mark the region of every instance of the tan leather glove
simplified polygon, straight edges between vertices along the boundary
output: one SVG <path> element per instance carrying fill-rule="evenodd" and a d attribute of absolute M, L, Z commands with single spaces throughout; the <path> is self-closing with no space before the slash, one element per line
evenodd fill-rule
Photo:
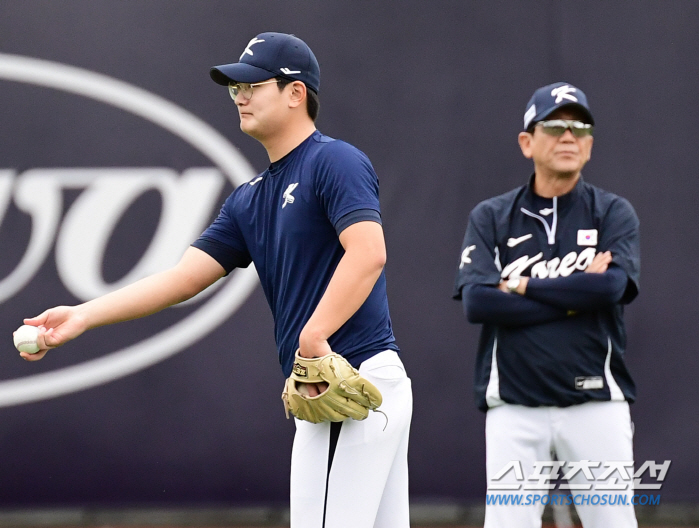
<path fill-rule="evenodd" d="M 303 358 L 297 350 L 291 376 L 286 381 L 282 395 L 287 419 L 290 411 L 297 418 L 314 423 L 343 421 L 349 418 L 360 420 L 367 418 L 369 411 L 377 409 L 382 403 L 381 393 L 372 383 L 360 376 L 359 372 L 347 362 L 345 358 L 334 352 L 320 358 Z M 328 383 L 327 389 L 317 396 L 310 396 L 306 384 L 309 383 Z"/>

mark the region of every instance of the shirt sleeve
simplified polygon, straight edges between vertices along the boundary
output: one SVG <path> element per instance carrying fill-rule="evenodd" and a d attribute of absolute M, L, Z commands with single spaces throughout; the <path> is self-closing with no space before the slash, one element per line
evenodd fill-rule
<path fill-rule="evenodd" d="M 236 268 L 243 268 L 248 267 L 251 262 L 249 255 L 243 252 L 237 250 L 215 239 L 203 235 L 190 245 L 203 251 L 216 260 L 225 270 L 227 275 Z"/>
<path fill-rule="evenodd" d="M 338 236 L 348 227 L 356 223 L 364 221 L 372 221 L 377 223 L 380 225 L 382 224 L 380 212 L 370 209 L 358 209 L 341 217 L 334 225 L 336 232 Z"/>
<path fill-rule="evenodd" d="M 639 291 L 640 273 L 640 241 L 639 220 L 631 204 L 619 196 L 612 202 L 602 222 L 600 229 L 600 236 L 598 244 L 598 252 L 611 251 L 613 263 L 625 271 L 628 278 L 628 283 L 620 301 L 623 304 L 628 304 L 636 297 Z"/>
<path fill-rule="evenodd" d="M 479 284 L 467 285 L 463 288 L 463 301 L 464 311 L 469 322 L 477 324 L 486 323 L 509 326 L 520 326 L 547 323 L 567 317 L 567 310 L 563 309 L 512 293 L 506 293 L 493 286 Z"/>
<path fill-rule="evenodd" d="M 331 223 L 338 229 L 338 223 L 347 215 L 355 211 L 368 209 L 380 213 L 379 196 L 379 185 L 378 178 L 367 156 L 357 149 L 346 143 L 336 140 L 327 144 L 319 154 L 319 158 L 315 174 L 315 188 L 319 201 Z"/>
<path fill-rule="evenodd" d="M 484 205 L 480 204 L 471 213 L 462 246 L 453 294 L 454 299 L 462 299 L 462 288 L 468 284 L 474 284 L 497 285 L 501 278 L 501 266 L 499 258 L 499 251 L 497 247 L 494 222 Z"/>
<path fill-rule="evenodd" d="M 235 190 L 228 198 L 221 209 L 218 216 L 212 223 L 192 245 L 205 252 L 213 258 L 229 273 L 236 267 L 247 267 L 252 261 L 250 254 L 234 215 L 235 207 Z"/>
<path fill-rule="evenodd" d="M 612 265 L 605 273 L 574 273 L 566 277 L 546 278 L 531 278 L 528 282 L 525 293 L 525 297 L 553 306 L 567 310 L 586 311 L 593 310 L 618 303 L 627 289 L 629 280 L 625 271 L 619 267 Z"/>

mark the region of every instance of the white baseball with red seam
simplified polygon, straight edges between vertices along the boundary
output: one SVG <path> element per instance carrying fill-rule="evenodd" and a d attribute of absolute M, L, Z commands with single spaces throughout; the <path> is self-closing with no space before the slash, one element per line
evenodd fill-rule
<path fill-rule="evenodd" d="M 38 327 L 27 325 L 21 325 L 14 333 L 13 338 L 15 347 L 21 352 L 25 352 L 31 354 L 37 353 L 40 349 L 38 343 L 38 339 L 39 331 Z"/>

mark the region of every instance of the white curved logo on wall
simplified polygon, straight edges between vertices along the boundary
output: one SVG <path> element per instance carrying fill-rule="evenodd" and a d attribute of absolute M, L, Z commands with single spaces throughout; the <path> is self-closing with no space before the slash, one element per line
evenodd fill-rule
<path fill-rule="evenodd" d="M 56 265 L 60 279 L 68 290 L 79 299 L 88 300 L 175 264 L 185 249 L 204 229 L 227 178 L 236 186 L 255 177 L 254 171 L 233 145 L 211 127 L 187 111 L 156 95 L 108 76 L 54 62 L 0 53 L 0 79 L 43 86 L 87 97 L 132 113 L 160 126 L 187 142 L 211 160 L 219 168 L 191 168 L 180 174 L 171 168 L 120 168 L 32 169 L 19 174 L 12 170 L 0 170 L 0 223 L 12 199 L 18 208 L 31 216 L 32 228 L 26 251 L 13 271 L 0 281 L 0 302 L 6 302 L 29 282 L 44 262 L 55 242 Z M 247 298 L 259 282 L 254 267 L 236 270 L 216 287 L 199 295 L 211 295 L 198 309 L 177 323 L 141 342 L 99 358 L 54 371 L 0 382 L 0 407 L 46 399 L 100 385 L 141 370 L 185 349 L 223 323 Z M 162 199 L 162 213 L 151 243 L 137 264 L 119 282 L 106 284 L 102 275 L 102 262 L 105 249 L 114 228 L 133 201 L 148 190 L 158 190 Z M 64 189 L 84 189 L 62 219 Z"/>

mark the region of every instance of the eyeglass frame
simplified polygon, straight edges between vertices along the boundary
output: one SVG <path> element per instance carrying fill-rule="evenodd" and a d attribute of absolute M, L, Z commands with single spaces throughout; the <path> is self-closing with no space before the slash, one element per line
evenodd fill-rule
<path fill-rule="evenodd" d="M 277 79 L 270 80 L 256 83 L 248 83 L 232 82 L 228 84 L 228 88 L 229 94 L 235 102 L 238 92 L 242 95 L 244 99 L 248 101 L 252 98 L 254 91 L 253 92 L 254 87 L 263 85 L 268 84 L 278 83 L 281 81 Z M 250 95 L 248 98 L 244 93 L 248 90 L 244 90 L 234 87 L 239 87 L 242 85 L 249 85 Z"/>
<path fill-rule="evenodd" d="M 594 126 L 588 123 L 584 123 L 580 120 L 552 119 L 554 120 L 540 121 L 534 124 L 534 128 L 541 124 L 542 132 L 553 137 L 561 137 L 569 129 L 575 138 L 593 137 Z M 558 132 L 560 128 L 562 128 L 562 132 L 558 133 Z"/>

